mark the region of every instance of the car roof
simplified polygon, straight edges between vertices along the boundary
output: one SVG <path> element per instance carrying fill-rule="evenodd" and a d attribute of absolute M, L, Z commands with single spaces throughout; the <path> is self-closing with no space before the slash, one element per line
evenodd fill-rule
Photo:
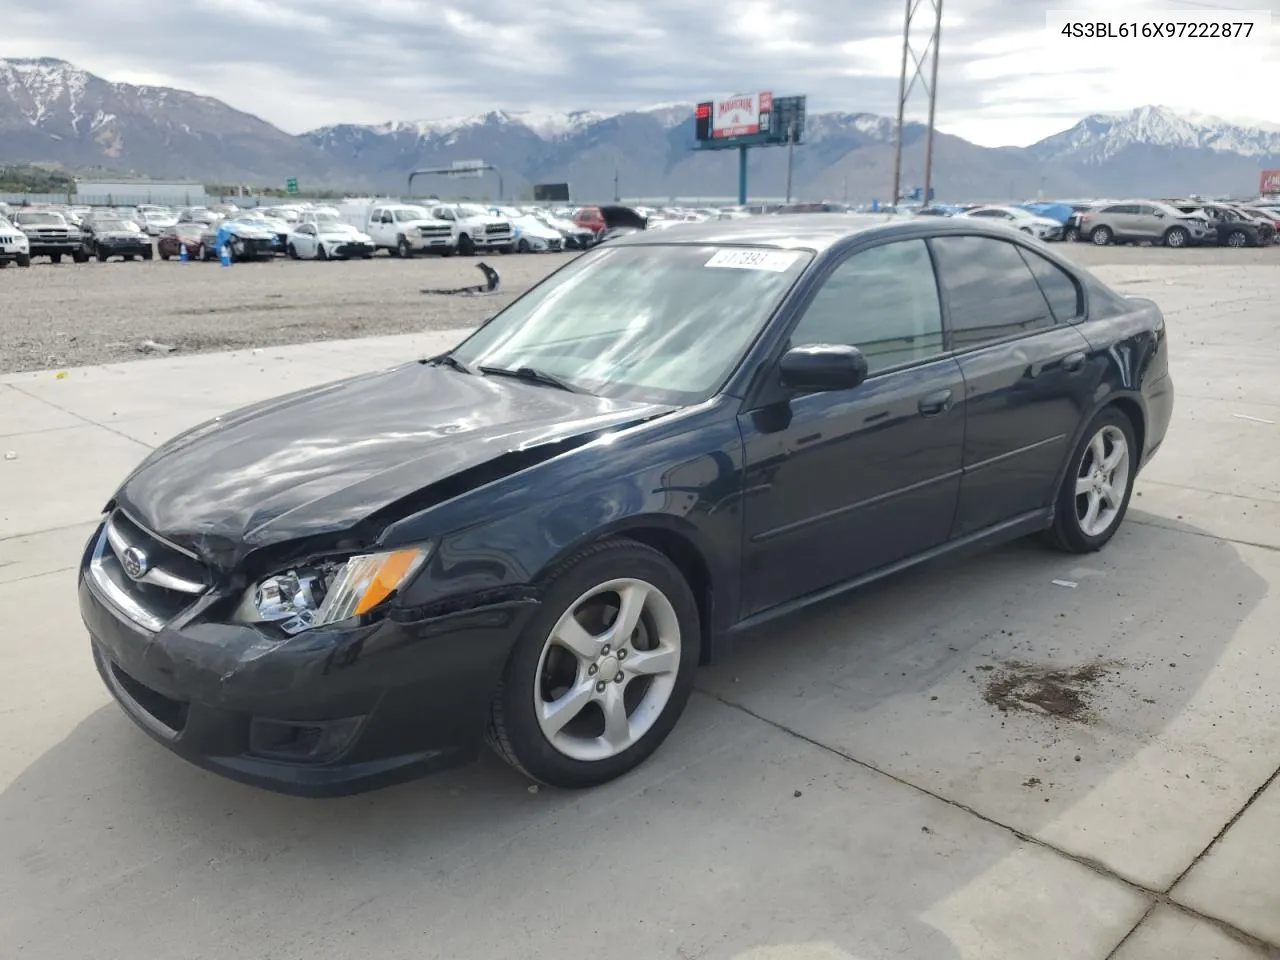
<path fill-rule="evenodd" d="M 986 224 L 979 218 L 905 218 L 883 214 L 816 213 L 812 214 L 770 215 L 739 219 L 690 222 L 655 232 L 643 231 L 609 240 L 609 247 L 655 244 L 670 245 L 745 245 L 808 250 L 820 253 L 857 235 L 873 233 L 877 236 L 890 237 L 900 233 L 915 236 L 976 233 L 1008 239 L 1010 228 L 995 224 Z"/>

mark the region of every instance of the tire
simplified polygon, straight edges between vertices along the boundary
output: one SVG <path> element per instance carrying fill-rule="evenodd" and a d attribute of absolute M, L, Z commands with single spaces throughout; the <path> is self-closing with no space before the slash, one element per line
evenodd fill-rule
<path fill-rule="evenodd" d="M 411 246 L 405 237 L 400 236 L 397 241 L 396 255 L 404 259 L 413 258 L 414 252 Z"/>
<path fill-rule="evenodd" d="M 109 254 L 99 246 L 96 249 L 96 259 L 101 263 L 107 262 Z"/>
<path fill-rule="evenodd" d="M 464 233 L 459 236 L 457 247 L 457 254 L 464 256 L 471 256 L 475 254 L 476 248 L 474 242 L 470 236 Z"/>
<path fill-rule="evenodd" d="M 527 240 L 521 237 L 517 244 L 517 252 L 524 254 L 530 252 L 530 246 Z"/>
<path fill-rule="evenodd" d="M 506 244 L 497 248 L 499 252 L 505 255 L 512 254 L 516 249 L 515 245 L 511 244 Z"/>
<path fill-rule="evenodd" d="M 1173 227 L 1166 231 L 1163 237 L 1162 242 L 1164 246 L 1174 248 L 1181 248 L 1188 245 L 1190 238 L 1189 232 L 1181 227 Z"/>
<path fill-rule="evenodd" d="M 315 260 L 327 260 L 328 256 L 323 244 L 318 244 L 317 247 Z"/>
<path fill-rule="evenodd" d="M 286 251 L 287 255 L 290 259 L 297 260 L 300 258 L 295 247 L 292 243 L 289 243 Z"/>
<path fill-rule="evenodd" d="M 1078 229 L 1073 227 L 1066 230 L 1063 237 L 1064 241 L 1069 242 L 1077 242 L 1079 239 L 1079 233 Z"/>
<path fill-rule="evenodd" d="M 171 255 L 167 252 L 161 251 L 159 255 L 160 255 L 161 260 L 166 261 L 170 260 Z"/>
<path fill-rule="evenodd" d="M 56 264 L 60 264 L 62 259 L 62 253 L 53 253 L 49 255 L 50 263 Z"/>
<path fill-rule="evenodd" d="M 1136 447 L 1133 423 L 1118 407 L 1106 407 L 1093 419 L 1073 453 L 1056 500 L 1054 522 L 1047 534 L 1049 544 L 1060 551 L 1081 554 L 1098 551 L 1113 537 L 1123 521 L 1131 497 L 1138 466 L 1139 452 Z M 1104 458 L 1120 457 L 1107 474 L 1105 465 L 1101 475 L 1095 473 L 1100 442 Z M 1098 505 L 1093 526 L 1088 522 L 1096 501 Z M 1104 487 L 1113 491 L 1110 497 L 1096 495 Z M 1118 445 L 1122 440 L 1124 445 L 1122 455 Z M 1092 486 L 1089 492 L 1076 492 Z"/>
<path fill-rule="evenodd" d="M 88 252 L 81 250 L 77 250 L 72 255 L 73 261 L 78 264 L 86 263 L 90 258 Z"/>
<path fill-rule="evenodd" d="M 457 248 L 452 246 L 441 248 L 440 253 L 441 257 L 449 258 L 454 256 L 457 252 Z"/>
<path fill-rule="evenodd" d="M 1099 246 L 1105 246 L 1110 244 L 1114 239 L 1111 229 L 1105 226 L 1099 226 L 1093 230 L 1089 237 L 1090 242 Z"/>
<path fill-rule="evenodd" d="M 143 261 L 152 261 L 154 257 L 154 252 L 152 249 L 148 249 L 143 252 L 142 257 Z"/>
<path fill-rule="evenodd" d="M 1236 230 L 1229 233 L 1224 242 L 1228 247 L 1241 248 L 1248 245 L 1248 235 L 1243 231 Z"/>
<path fill-rule="evenodd" d="M 29 254 L 20 254 L 16 256 L 15 262 L 19 268 L 29 268 L 31 265 L 31 259 Z"/>
<path fill-rule="evenodd" d="M 575 790 L 607 782 L 635 768 L 654 752 L 675 725 L 691 693 L 701 644 L 699 612 L 692 590 L 675 565 L 658 550 L 627 539 L 611 539 L 592 544 L 554 567 L 543 581 L 543 600 L 514 646 L 492 701 L 486 739 L 501 758 L 537 782 Z M 620 648 L 633 659 L 615 657 L 617 646 L 603 647 L 620 603 L 612 586 L 625 583 L 628 592 L 644 596 L 635 629 Z M 589 667 L 564 645 L 551 640 L 561 621 L 572 621 L 575 609 L 595 614 L 595 622 L 575 623 L 577 639 L 593 656 Z M 552 683 L 577 691 L 560 693 L 556 700 L 570 700 L 555 740 L 546 732 L 554 721 L 538 714 Z M 627 726 L 617 728 L 620 742 L 612 745 L 605 739 L 604 704 L 614 705 Z M 628 675 L 628 664 L 646 661 L 669 668 L 651 675 Z M 663 647 L 648 647 L 658 637 Z"/>

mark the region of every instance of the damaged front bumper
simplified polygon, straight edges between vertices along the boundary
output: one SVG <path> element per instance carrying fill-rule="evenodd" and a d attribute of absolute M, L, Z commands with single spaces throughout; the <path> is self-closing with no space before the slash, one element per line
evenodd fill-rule
<path fill-rule="evenodd" d="M 492 695 L 511 648 L 537 604 L 531 597 L 485 598 L 484 606 L 459 600 L 451 611 L 391 612 L 376 623 L 319 628 L 288 638 L 254 627 L 201 620 L 202 601 L 154 632 L 138 624 L 99 584 L 89 567 L 99 531 L 87 547 L 78 583 L 80 612 L 91 637 L 94 662 L 109 691 L 134 721 L 159 742 L 191 762 L 232 779 L 284 793 L 307 796 L 336 796 L 364 791 L 467 762 L 478 754 Z"/>

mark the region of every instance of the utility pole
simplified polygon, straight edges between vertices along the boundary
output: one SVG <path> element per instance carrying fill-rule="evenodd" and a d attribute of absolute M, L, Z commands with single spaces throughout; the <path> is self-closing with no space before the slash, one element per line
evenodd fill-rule
<path fill-rule="evenodd" d="M 892 204 L 897 205 L 901 190 L 903 135 L 906 107 L 917 81 L 928 97 L 928 124 L 926 138 L 925 176 L 921 202 L 928 203 L 931 183 L 937 77 L 943 0 L 906 0 L 897 115 L 897 126 L 894 165 Z M 919 56 L 912 44 L 913 27 L 919 17 L 922 21 L 921 7 L 926 5 L 932 9 L 933 15 L 930 32 Z M 925 62 L 931 59 L 930 79 L 926 81 L 924 74 Z M 908 81 L 909 62 L 911 75 Z"/>
<path fill-rule="evenodd" d="M 787 149 L 786 203 L 790 204 L 792 197 L 793 153 L 794 149 L 795 133 L 795 123 L 793 122 L 788 126 Z"/>
<path fill-rule="evenodd" d="M 614 202 L 617 204 L 620 200 L 619 183 L 620 177 L 619 168 L 615 167 L 615 174 L 613 179 L 614 187 Z"/>

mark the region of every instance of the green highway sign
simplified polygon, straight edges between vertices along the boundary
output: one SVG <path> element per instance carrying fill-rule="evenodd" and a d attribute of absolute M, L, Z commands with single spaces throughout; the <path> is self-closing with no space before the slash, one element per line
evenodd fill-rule
<path fill-rule="evenodd" d="M 298 193 L 298 183 L 297 178 L 291 178 L 293 177 L 287 179 L 286 184 L 286 189 L 289 194 L 294 194 Z"/>

